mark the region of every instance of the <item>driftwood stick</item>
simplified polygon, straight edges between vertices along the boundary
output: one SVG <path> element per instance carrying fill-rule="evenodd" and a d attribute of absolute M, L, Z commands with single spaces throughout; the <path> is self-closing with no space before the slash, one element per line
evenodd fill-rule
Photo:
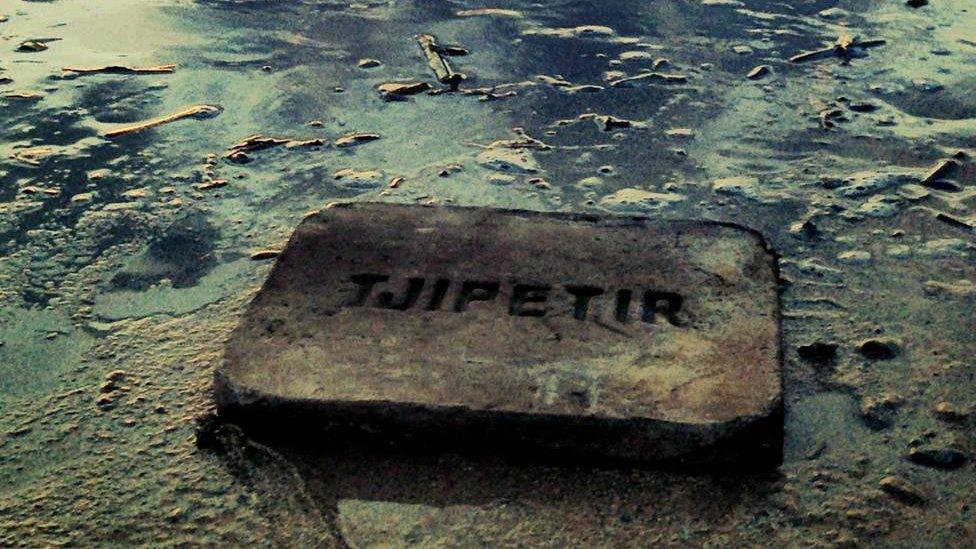
<path fill-rule="evenodd" d="M 439 47 L 434 36 L 427 34 L 421 34 L 416 36 L 418 42 L 430 68 L 432 69 L 439 82 L 450 85 L 454 89 L 464 79 L 464 75 L 454 71 L 446 59 L 441 55 Z"/>
<path fill-rule="evenodd" d="M 66 72 L 72 72 L 80 74 L 95 74 L 99 73 L 110 74 L 158 74 L 173 73 L 177 65 L 175 64 L 164 64 L 164 65 L 145 67 L 134 67 L 115 65 L 109 65 L 97 67 L 63 67 L 62 70 Z"/>
<path fill-rule="evenodd" d="M 200 119 L 213 117 L 219 114 L 223 110 L 219 107 L 211 105 L 195 105 L 169 115 L 152 119 L 106 132 L 103 136 L 110 139 L 128 135 L 186 118 L 196 118 Z"/>

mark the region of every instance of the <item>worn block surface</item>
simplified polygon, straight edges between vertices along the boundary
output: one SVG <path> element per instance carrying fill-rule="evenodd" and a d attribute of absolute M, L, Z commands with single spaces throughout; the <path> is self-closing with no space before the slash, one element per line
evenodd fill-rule
<path fill-rule="evenodd" d="M 481 443 L 599 459 L 696 464 L 770 465 L 779 462 L 782 437 L 781 392 L 776 258 L 757 234 L 738 227 L 716 223 L 381 204 L 346 204 L 324 210 L 303 220 L 230 341 L 217 380 L 220 412 L 245 425 L 271 432 L 307 432 L 313 438 L 321 427 L 358 424 L 386 434 L 423 436 L 449 444 Z"/>

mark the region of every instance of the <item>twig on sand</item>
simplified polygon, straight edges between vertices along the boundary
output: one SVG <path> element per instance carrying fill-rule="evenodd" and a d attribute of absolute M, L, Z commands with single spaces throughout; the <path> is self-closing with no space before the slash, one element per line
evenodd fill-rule
<path fill-rule="evenodd" d="M 855 57 L 863 56 L 863 50 L 873 47 L 884 45 L 887 41 L 881 39 L 865 40 L 861 40 L 857 37 L 846 35 L 840 37 L 834 44 L 817 50 L 802 52 L 793 56 L 789 60 L 793 63 L 799 63 L 809 61 L 819 60 L 832 57 L 836 57 L 841 58 L 845 64 Z"/>
<path fill-rule="evenodd" d="M 165 64 L 163 65 L 144 67 L 134 67 L 115 65 L 110 65 L 94 67 L 63 67 L 62 70 L 66 72 L 71 72 L 81 74 L 161 74 L 172 73 L 178 65 L 174 64 Z"/>
<path fill-rule="evenodd" d="M 416 38 L 427 61 L 428 65 L 433 71 L 439 82 L 449 85 L 452 89 L 456 89 L 458 85 L 465 77 L 463 74 L 455 72 L 442 54 L 442 50 L 438 45 L 435 38 L 431 35 L 427 34 L 418 34 Z"/>
<path fill-rule="evenodd" d="M 191 118 L 202 119 L 215 117 L 222 111 L 222 107 L 211 105 L 195 105 L 169 115 L 152 119 L 146 121 L 105 132 L 103 136 L 110 139 L 128 135 L 139 132 L 172 122 L 187 118 Z"/>

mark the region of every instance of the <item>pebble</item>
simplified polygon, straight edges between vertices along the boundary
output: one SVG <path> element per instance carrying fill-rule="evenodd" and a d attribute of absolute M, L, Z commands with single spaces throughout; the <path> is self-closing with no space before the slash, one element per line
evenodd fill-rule
<path fill-rule="evenodd" d="M 334 144 L 338 148 L 342 148 L 349 147 L 375 140 L 380 139 L 380 135 L 375 133 L 359 132 L 350 133 L 337 138 Z"/>
<path fill-rule="evenodd" d="M 862 264 L 870 262 L 872 258 L 870 252 L 857 250 L 856 250 L 842 252 L 836 256 L 838 260 L 845 263 L 858 264 Z"/>
<path fill-rule="evenodd" d="M 971 458 L 968 454 L 959 449 L 948 446 L 921 449 L 917 448 L 910 451 L 907 457 L 910 461 L 918 465 L 933 468 L 948 470 L 960 468 L 969 462 Z"/>
<path fill-rule="evenodd" d="M 830 20 L 843 18 L 848 16 L 850 12 L 841 8 L 833 7 L 818 12 L 818 16 L 824 19 Z"/>
<path fill-rule="evenodd" d="M 677 193 L 664 193 L 648 191 L 634 188 L 625 188 L 605 197 L 600 201 L 600 205 L 606 208 L 617 211 L 636 211 L 641 212 L 658 210 L 684 200 L 686 197 Z"/>
<path fill-rule="evenodd" d="M 376 170 L 358 170 L 347 168 L 338 171 L 333 174 L 333 179 L 336 180 L 338 185 L 348 188 L 360 189 L 377 187 L 383 185 L 386 181 L 383 172 Z"/>
<path fill-rule="evenodd" d="M 625 51 L 618 56 L 619 60 L 624 61 L 631 61 L 650 60 L 654 59 L 654 55 L 652 53 L 644 51 Z"/>
<path fill-rule="evenodd" d="M 889 360 L 894 358 L 901 353 L 901 346 L 899 342 L 892 338 L 872 338 L 863 341 L 858 348 L 859 352 L 868 359 L 875 360 Z"/>
<path fill-rule="evenodd" d="M 526 35 L 533 35 L 550 36 L 562 38 L 603 38 L 615 36 L 616 32 L 611 27 L 596 25 L 582 25 L 582 26 L 563 28 L 546 28 L 530 29 L 523 32 Z"/>
<path fill-rule="evenodd" d="M 734 177 L 723 178 L 713 181 L 712 186 L 713 191 L 720 193 L 756 199 L 761 197 L 758 187 L 759 183 L 757 178 L 749 176 L 732 176 Z"/>
<path fill-rule="evenodd" d="M 509 173 L 522 173 L 533 174 L 537 173 L 541 170 L 534 158 L 529 151 L 517 149 L 503 148 L 490 148 L 477 155 L 476 160 L 478 164 L 488 169 Z"/>
<path fill-rule="evenodd" d="M 934 414 L 941 420 L 949 422 L 964 421 L 969 417 L 969 412 L 959 407 L 953 405 L 947 402 L 939 402 L 933 409 Z"/>
<path fill-rule="evenodd" d="M 798 355 L 803 359 L 814 363 L 823 364 L 829 363 L 835 359 L 837 355 L 838 345 L 834 343 L 821 342 L 817 341 L 809 344 L 798 346 L 797 351 Z"/>
<path fill-rule="evenodd" d="M 751 80 L 757 80 L 762 78 L 766 75 L 770 73 L 772 69 L 769 65 L 760 65 L 755 67 L 747 74 L 747 78 Z"/>
<path fill-rule="evenodd" d="M 373 68 L 381 65 L 381 62 L 378 60 L 370 58 L 361 58 L 357 63 L 358 68 Z"/>
<path fill-rule="evenodd" d="M 879 481 L 879 487 L 886 493 L 898 501 L 905 504 L 915 506 L 924 505 L 927 499 L 921 491 L 906 481 L 894 476 L 886 476 Z"/>
<path fill-rule="evenodd" d="M 679 138 L 689 138 L 694 137 L 695 133 L 694 129 L 686 128 L 671 128 L 673 129 L 666 130 L 665 133 L 668 137 Z"/>
<path fill-rule="evenodd" d="M 896 395 L 884 394 L 877 397 L 873 396 L 867 396 L 862 398 L 860 406 L 860 414 L 865 423 L 871 428 L 877 430 L 884 429 L 890 426 L 894 420 L 894 415 L 901 403 L 901 398 Z"/>

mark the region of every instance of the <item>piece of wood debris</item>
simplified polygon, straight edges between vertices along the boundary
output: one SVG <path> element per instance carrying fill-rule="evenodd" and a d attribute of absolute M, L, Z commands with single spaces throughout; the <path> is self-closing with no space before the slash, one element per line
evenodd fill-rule
<path fill-rule="evenodd" d="M 229 184 L 229 181 L 226 179 L 210 179 L 199 184 L 195 186 L 198 190 L 206 190 L 218 188 L 223 187 Z"/>
<path fill-rule="evenodd" d="M 276 258 L 281 254 L 280 250 L 265 249 L 254 251 L 250 256 L 250 260 L 264 260 Z"/>
<path fill-rule="evenodd" d="M 188 118 L 203 119 L 215 117 L 223 110 L 218 106 L 202 104 L 189 107 L 172 114 L 152 119 L 139 123 L 108 131 L 103 134 L 106 138 L 116 138 L 136 133 L 165 124 Z"/>
<path fill-rule="evenodd" d="M 288 149 L 322 146 L 325 144 L 325 141 L 319 138 L 311 138 L 313 139 L 301 140 L 296 140 L 292 139 L 285 143 L 285 148 Z"/>
<path fill-rule="evenodd" d="M 460 10 L 456 12 L 456 16 L 461 17 L 493 16 L 500 17 L 521 18 L 523 14 L 519 11 L 510 9 L 496 8 L 480 8 L 474 9 Z"/>
<path fill-rule="evenodd" d="M 438 45 L 434 36 L 427 34 L 420 34 L 415 37 L 427 61 L 429 67 L 431 68 L 439 82 L 449 85 L 452 89 L 456 89 L 458 85 L 465 77 L 462 73 L 455 72 L 451 66 L 442 54 L 442 50 Z"/>
<path fill-rule="evenodd" d="M 760 65 L 755 67 L 747 74 L 747 78 L 751 80 L 758 80 L 771 73 L 772 68 L 768 65 Z"/>
<path fill-rule="evenodd" d="M 354 133 L 349 133 L 337 138 L 334 144 L 338 148 L 345 148 L 375 140 L 380 139 L 380 135 L 376 133 L 360 132 L 352 132 Z"/>
<path fill-rule="evenodd" d="M 246 137 L 241 141 L 231 146 L 224 155 L 225 158 L 233 162 L 242 164 L 251 161 L 247 153 L 284 145 L 285 149 L 304 147 L 323 146 L 325 143 L 322 139 L 316 138 L 305 140 L 297 140 L 289 138 L 267 136 L 260 134 L 253 134 Z"/>
<path fill-rule="evenodd" d="M 12 155 L 12 158 L 17 161 L 32 166 L 40 166 L 42 161 L 48 158 L 59 154 L 58 150 L 48 146 L 38 146 L 20 150 Z"/>
<path fill-rule="evenodd" d="M 819 60 L 834 57 L 840 58 L 845 64 L 853 58 L 860 55 L 866 49 L 883 45 L 887 42 L 879 39 L 865 40 L 861 40 L 857 37 L 846 35 L 840 37 L 834 44 L 817 50 L 802 52 L 791 57 L 789 61 L 793 63 L 798 63 Z"/>
<path fill-rule="evenodd" d="M 611 115 L 601 115 L 594 118 L 597 124 L 601 127 L 603 131 L 610 131 L 614 129 L 630 128 L 632 125 L 632 121 L 625 119 L 615 117 Z"/>
<path fill-rule="evenodd" d="M 533 149 L 543 151 L 552 149 L 552 146 L 538 139 L 529 136 L 522 127 L 516 127 L 512 130 L 518 137 L 515 139 L 509 139 L 497 140 L 485 145 L 474 143 L 466 143 L 471 145 L 487 149 L 504 148 L 519 150 L 522 149 Z"/>
<path fill-rule="evenodd" d="M 667 83 L 684 83 L 688 81 L 688 76 L 680 74 L 672 74 L 657 72 L 647 72 L 636 75 L 617 79 L 609 82 L 610 87 L 623 87 L 628 86 L 636 82 L 646 80 Z"/>
<path fill-rule="evenodd" d="M 404 180 L 404 178 L 399 176 L 395 176 L 390 179 L 387 185 L 387 187 L 391 189 L 398 188 Z"/>
<path fill-rule="evenodd" d="M 178 64 L 164 64 L 164 65 L 141 67 L 133 67 L 117 65 L 111 65 L 91 67 L 62 67 L 62 71 L 80 74 L 159 74 L 173 73 Z"/>
<path fill-rule="evenodd" d="M 431 85 L 427 82 L 415 81 L 409 82 L 393 82 L 381 84 L 375 88 L 384 99 L 389 101 L 402 99 L 408 96 L 427 91 L 431 89 Z"/>
<path fill-rule="evenodd" d="M 3 98 L 13 99 L 34 100 L 38 100 L 44 97 L 43 93 L 32 91 L 16 91 L 12 92 L 7 92 L 3 94 Z"/>
<path fill-rule="evenodd" d="M 517 96 L 517 89 L 523 88 L 534 87 L 538 85 L 537 82 L 527 81 L 517 82 L 504 84 L 500 84 L 488 87 L 470 88 L 465 88 L 460 90 L 461 94 L 479 96 L 479 101 L 490 101 Z"/>
<path fill-rule="evenodd" d="M 366 69 L 380 66 L 382 64 L 379 60 L 371 58 L 363 58 L 358 60 L 357 65 L 360 68 Z"/>

